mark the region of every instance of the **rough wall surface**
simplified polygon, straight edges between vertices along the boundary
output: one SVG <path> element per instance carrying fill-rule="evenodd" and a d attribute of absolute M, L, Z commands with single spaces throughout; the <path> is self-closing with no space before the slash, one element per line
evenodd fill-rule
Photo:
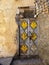
<path fill-rule="evenodd" d="M 39 19 L 38 19 L 40 23 L 39 22 L 39 26 L 40 30 L 39 28 L 39 35 L 40 33 L 39 38 L 39 47 L 38 45 L 39 54 L 44 63 L 46 63 L 46 65 L 48 64 L 49 65 L 49 14 L 40 14 L 39 17 Z"/>
<path fill-rule="evenodd" d="M 39 2 L 38 7 L 39 5 L 39 10 L 38 14 L 41 10 L 40 5 L 43 9 L 43 11 L 39 14 L 38 18 L 39 24 L 39 42 L 38 49 L 40 58 L 43 60 L 44 65 L 49 65 L 49 18 L 48 7 L 47 2 L 48 4 L 48 0 L 37 0 Z M 43 2 L 45 1 L 45 3 Z"/>
<path fill-rule="evenodd" d="M 25 0 L 27 1 L 23 0 L 22 1 L 20 0 L 0 0 L 0 57 L 6 57 L 13 56 L 15 54 L 18 47 L 17 44 L 18 44 L 16 40 L 15 42 L 16 37 L 15 39 L 16 34 L 17 26 L 17 25 L 15 21 L 15 19 L 17 8 L 18 6 L 22 6 L 26 5 L 25 6 L 31 5 L 31 6 L 35 4 L 33 4 L 34 0 Z"/>
<path fill-rule="evenodd" d="M 16 32 L 16 30 L 17 26 L 14 18 L 15 16 L 15 11 L 14 6 L 13 8 L 14 3 L 13 0 L 12 1 L 6 0 L 1 0 L 0 3 L 0 57 L 2 57 L 13 56 L 15 54 L 16 48 L 16 43 L 15 45 L 16 42 L 14 40 Z M 14 11 L 12 10 L 14 9 Z"/>

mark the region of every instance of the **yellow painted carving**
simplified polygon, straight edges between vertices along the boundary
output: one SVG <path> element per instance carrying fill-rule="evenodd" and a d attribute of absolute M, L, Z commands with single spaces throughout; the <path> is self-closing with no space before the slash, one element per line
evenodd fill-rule
<path fill-rule="evenodd" d="M 32 21 L 30 25 L 32 29 L 35 29 L 37 27 L 37 23 L 34 21 Z"/>
<path fill-rule="evenodd" d="M 25 32 L 21 34 L 21 38 L 24 40 L 28 39 L 27 38 L 27 34 Z"/>
<path fill-rule="evenodd" d="M 31 38 L 33 41 L 37 39 L 37 35 L 34 33 L 32 33 Z"/>
<path fill-rule="evenodd" d="M 24 53 L 26 53 L 28 49 L 28 48 L 25 44 L 21 46 L 21 51 Z"/>
<path fill-rule="evenodd" d="M 26 21 L 22 21 L 21 26 L 23 29 L 26 29 L 27 27 L 28 26 Z"/>

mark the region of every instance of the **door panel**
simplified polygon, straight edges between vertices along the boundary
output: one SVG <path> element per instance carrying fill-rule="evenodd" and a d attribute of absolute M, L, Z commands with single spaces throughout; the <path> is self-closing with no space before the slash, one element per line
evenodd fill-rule
<path fill-rule="evenodd" d="M 24 18 L 26 19 L 20 19 L 19 24 L 19 52 L 20 50 L 19 54 L 21 58 L 21 56 L 24 57 L 29 57 L 35 55 L 39 54 L 38 53 L 37 48 L 38 43 L 38 39 L 39 33 L 38 35 L 39 29 L 38 25 L 39 27 L 38 23 L 39 22 L 35 20 L 37 19 L 30 19 Z"/>

